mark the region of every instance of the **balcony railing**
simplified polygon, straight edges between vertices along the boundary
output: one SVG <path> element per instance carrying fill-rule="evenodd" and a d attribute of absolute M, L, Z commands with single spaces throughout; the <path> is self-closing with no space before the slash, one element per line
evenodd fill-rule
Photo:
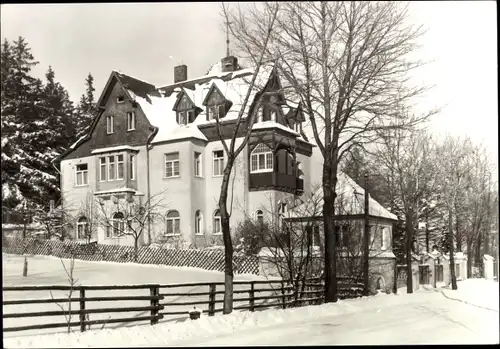
<path fill-rule="evenodd" d="M 293 175 L 283 173 L 275 172 L 268 172 L 264 173 L 250 173 L 249 188 L 251 190 L 267 190 L 272 189 L 285 191 L 295 193 L 299 193 L 303 192 L 303 180 Z"/>

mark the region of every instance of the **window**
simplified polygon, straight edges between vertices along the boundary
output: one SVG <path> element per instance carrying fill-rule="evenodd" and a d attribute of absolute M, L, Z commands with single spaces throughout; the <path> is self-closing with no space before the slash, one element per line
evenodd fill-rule
<path fill-rule="evenodd" d="M 112 155 L 104 157 L 100 157 L 99 160 L 100 173 L 99 177 L 101 182 L 106 181 L 120 180 L 124 179 L 124 167 L 125 169 L 124 159 L 125 159 L 123 154 L 118 155 Z"/>
<path fill-rule="evenodd" d="M 260 107 L 257 112 L 257 122 L 262 122 L 263 120 L 263 109 L 264 108 Z"/>
<path fill-rule="evenodd" d="M 107 134 L 112 134 L 114 132 L 113 123 L 113 116 L 107 116 L 106 120 L 107 122 Z"/>
<path fill-rule="evenodd" d="M 174 210 L 169 212 L 168 212 L 167 216 L 166 225 L 166 235 L 180 235 L 180 216 L 178 211 Z"/>
<path fill-rule="evenodd" d="M 200 210 L 197 210 L 195 214 L 195 235 L 203 235 L 203 231 L 202 226 L 203 228 L 202 214 Z"/>
<path fill-rule="evenodd" d="M 86 164 L 80 164 L 76 166 L 76 184 L 77 186 L 81 186 L 88 185 L 88 165 Z"/>
<path fill-rule="evenodd" d="M 460 264 L 456 263 L 455 266 L 455 276 L 456 278 L 460 278 Z"/>
<path fill-rule="evenodd" d="M 348 232 L 349 230 L 347 225 L 338 225 L 340 226 L 335 226 L 335 235 L 336 239 L 337 247 L 342 248 L 347 248 L 349 245 L 349 236 Z"/>
<path fill-rule="evenodd" d="M 369 231 L 370 239 L 370 247 L 372 247 L 374 243 L 376 236 L 376 231 L 377 233 L 376 229 L 375 229 L 371 226 L 369 226 L 369 230 L 367 231 Z"/>
<path fill-rule="evenodd" d="M 135 180 L 135 160 L 136 156 L 132 154 L 131 154 L 129 158 L 129 170 L 130 178 L 131 180 Z"/>
<path fill-rule="evenodd" d="M 119 103 L 119 104 L 124 102 L 124 97 L 122 96 L 118 96 L 117 99 L 117 103 Z"/>
<path fill-rule="evenodd" d="M 381 249 L 383 250 L 387 250 L 388 248 L 389 236 L 389 232 L 388 228 L 384 227 L 383 229 L 382 227 L 382 245 Z"/>
<path fill-rule="evenodd" d="M 221 225 L 221 221 L 220 212 L 218 209 L 214 212 L 213 221 L 213 234 L 215 235 L 222 234 Z"/>
<path fill-rule="evenodd" d="M 84 217 L 80 217 L 77 222 L 77 232 L 76 239 L 82 239 L 86 238 L 87 228 L 88 223 L 87 218 L 83 216 Z"/>
<path fill-rule="evenodd" d="M 261 143 L 255 147 L 251 154 L 251 173 L 262 172 L 273 172 L 273 153 L 269 147 Z"/>
<path fill-rule="evenodd" d="M 125 233 L 125 222 L 123 213 L 119 212 L 118 212 L 113 215 L 111 223 L 111 230 L 109 226 L 107 228 L 107 237 L 117 237 Z"/>
<path fill-rule="evenodd" d="M 263 212 L 262 210 L 257 210 L 256 212 L 256 216 L 257 222 L 261 225 L 263 225 L 264 221 L 264 217 Z"/>
<path fill-rule="evenodd" d="M 224 104 L 218 104 L 220 105 L 216 105 L 210 106 L 208 108 L 208 120 L 213 120 L 217 118 L 223 118 L 225 115 L 225 108 Z"/>
<path fill-rule="evenodd" d="M 128 112 L 127 115 L 127 131 L 135 130 L 136 124 L 135 116 L 135 112 Z"/>
<path fill-rule="evenodd" d="M 198 152 L 194 152 L 194 176 L 198 177 L 202 177 L 202 154 Z"/>
<path fill-rule="evenodd" d="M 298 133 L 300 133 L 301 126 L 300 122 L 296 122 L 294 126 L 294 130 Z"/>
<path fill-rule="evenodd" d="M 106 181 L 107 178 L 106 173 L 107 173 L 106 168 L 106 159 L 105 157 L 101 157 L 100 160 L 100 181 Z"/>
<path fill-rule="evenodd" d="M 224 168 L 224 153 L 221 149 L 220 151 L 214 151 L 213 154 L 213 176 L 222 176 Z"/>
<path fill-rule="evenodd" d="M 124 177 L 124 155 L 117 155 L 117 179 L 123 179 Z"/>
<path fill-rule="evenodd" d="M 185 111 L 179 111 L 177 114 L 177 123 L 180 125 L 187 125 L 188 123 L 192 123 L 194 120 L 194 110 L 189 110 Z"/>
<path fill-rule="evenodd" d="M 320 246 L 320 227 L 318 225 L 314 225 L 313 228 L 313 246 Z"/>
<path fill-rule="evenodd" d="M 179 152 L 175 152 L 177 153 L 173 153 L 165 154 L 165 177 L 167 178 L 180 176 Z"/>
<path fill-rule="evenodd" d="M 276 121 L 277 118 L 277 114 L 276 110 L 271 110 L 270 113 L 270 120 L 272 121 Z"/>
<path fill-rule="evenodd" d="M 107 157 L 108 163 L 108 181 L 115 180 L 116 178 L 116 171 L 115 156 L 109 156 Z"/>

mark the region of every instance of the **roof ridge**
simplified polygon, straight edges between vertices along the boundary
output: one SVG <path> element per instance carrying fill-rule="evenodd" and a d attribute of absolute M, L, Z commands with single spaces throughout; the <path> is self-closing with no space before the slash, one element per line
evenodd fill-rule
<path fill-rule="evenodd" d="M 129 78 L 139 81 L 139 82 L 147 84 L 151 86 L 156 89 L 157 89 L 156 85 L 153 84 L 144 80 L 140 79 L 136 77 L 119 71 L 115 70 L 112 71 L 118 74 L 118 75 L 122 75 Z"/>

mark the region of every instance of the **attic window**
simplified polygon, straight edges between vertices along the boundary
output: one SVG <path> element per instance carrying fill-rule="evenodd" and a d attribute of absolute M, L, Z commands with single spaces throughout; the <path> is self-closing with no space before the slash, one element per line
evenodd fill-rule
<path fill-rule="evenodd" d="M 207 112 L 209 121 L 212 120 L 219 118 L 223 118 L 225 115 L 225 106 L 222 104 L 217 105 L 209 106 Z"/>
<path fill-rule="evenodd" d="M 194 110 L 184 110 L 186 111 L 181 111 L 177 112 L 177 123 L 180 125 L 186 125 L 193 122 L 195 118 L 195 115 Z"/>
<path fill-rule="evenodd" d="M 124 96 L 118 96 L 117 99 L 117 103 L 124 103 Z"/>

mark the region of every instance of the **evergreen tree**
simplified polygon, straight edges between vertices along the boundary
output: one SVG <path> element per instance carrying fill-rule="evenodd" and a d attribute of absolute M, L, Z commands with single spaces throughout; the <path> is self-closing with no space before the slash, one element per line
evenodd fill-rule
<path fill-rule="evenodd" d="M 90 126 L 96 111 L 94 96 L 95 89 L 93 85 L 94 79 L 90 72 L 85 80 L 86 90 L 84 94 L 82 94 L 77 110 L 76 121 L 76 134 L 77 138 L 78 138 L 84 135 L 88 132 Z"/>
<path fill-rule="evenodd" d="M 51 161 L 68 147 L 71 140 L 74 136 L 73 115 L 73 107 L 67 92 L 55 79 L 55 73 L 50 66 L 46 76 L 46 84 L 30 75 L 31 67 L 37 64 L 24 38 L 20 37 L 11 44 L 5 39 L 1 47 L 1 70 L 2 74 L 1 85 L 1 117 L 2 129 L 1 133 L 2 153 L 2 211 L 22 215 L 23 207 L 32 207 L 36 210 L 48 208 L 50 199 L 58 201 L 60 194 L 57 171 L 52 167 Z"/>

